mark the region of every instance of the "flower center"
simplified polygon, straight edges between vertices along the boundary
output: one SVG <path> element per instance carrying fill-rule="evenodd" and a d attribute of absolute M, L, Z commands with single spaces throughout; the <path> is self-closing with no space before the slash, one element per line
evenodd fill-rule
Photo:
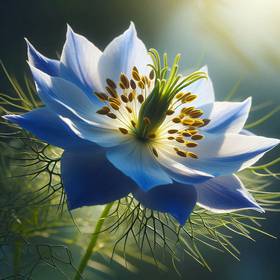
<path fill-rule="evenodd" d="M 197 146 L 196 141 L 204 138 L 199 132 L 199 128 L 208 124 L 209 119 L 202 119 L 203 111 L 194 107 L 189 104 L 198 97 L 191 92 L 185 91 L 186 87 L 199 79 L 208 77 L 204 72 L 197 71 L 185 77 L 178 75 L 178 65 L 180 54 L 175 57 L 172 67 L 170 69 L 167 60 L 167 54 L 164 55 L 163 64 L 161 64 L 160 57 L 156 50 L 151 49 L 150 53 L 153 61 L 153 65 L 149 65 L 152 69 L 148 75 L 142 75 L 135 65 L 132 69 L 130 79 L 123 73 L 121 74 L 117 85 L 112 79 L 107 79 L 106 92 L 99 92 L 95 93 L 98 99 L 105 104 L 97 113 L 115 120 L 115 124 L 120 133 L 133 135 L 137 140 L 147 144 L 155 156 L 159 156 L 156 147 L 160 140 L 163 139 L 170 141 L 174 141 L 174 145 L 173 149 L 178 156 L 197 158 L 198 156 L 188 150 Z"/>

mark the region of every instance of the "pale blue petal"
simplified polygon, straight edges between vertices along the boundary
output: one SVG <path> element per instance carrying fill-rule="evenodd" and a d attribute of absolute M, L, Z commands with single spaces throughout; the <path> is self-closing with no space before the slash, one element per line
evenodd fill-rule
<path fill-rule="evenodd" d="M 246 209 L 253 209 L 261 212 L 265 212 L 257 203 L 252 196 L 246 189 L 242 183 L 237 176 L 233 175 L 234 176 L 227 176 L 217 177 L 207 181 L 202 184 L 195 185 L 197 192 L 198 197 L 197 201 L 200 206 L 209 210 L 213 212 L 219 213 L 223 213 Z"/>
<path fill-rule="evenodd" d="M 201 129 L 206 131 L 210 133 L 229 133 L 227 132 L 234 133 L 239 133 L 243 128 L 248 117 L 251 106 L 251 98 L 247 98 L 244 102 L 214 102 L 214 106 L 209 118 L 211 120 L 209 124 Z"/>
<path fill-rule="evenodd" d="M 205 133 L 205 138 L 199 142 L 197 147 L 191 150 L 198 155 L 198 159 L 187 158 L 186 160 L 178 159 L 178 160 L 190 168 L 191 168 L 205 172 L 214 176 L 219 176 L 228 175 L 234 173 L 252 165 L 258 160 L 267 152 L 280 143 L 278 139 L 256 136 L 250 136 L 238 134 L 227 134 L 223 135 L 219 134 L 218 135 L 208 134 Z"/>
<path fill-rule="evenodd" d="M 193 83 L 184 89 L 183 91 L 187 92 L 191 92 L 196 95 L 197 95 L 197 99 L 191 102 L 191 106 L 202 109 L 204 113 L 202 118 L 208 118 L 212 110 L 213 104 L 215 101 L 215 95 L 213 85 L 211 80 L 209 76 L 205 79 L 201 79 Z M 206 72 L 204 73 L 208 74 L 208 70 L 207 66 L 203 66 L 199 71 Z"/>
<path fill-rule="evenodd" d="M 152 69 L 146 66 L 151 63 L 151 59 L 144 44 L 137 36 L 134 24 L 132 22 L 129 29 L 119 36 L 114 39 L 105 49 L 100 59 L 98 66 L 102 84 L 105 89 L 106 79 L 109 78 L 118 83 L 121 72 L 124 73 L 130 77 L 133 66 L 136 66 L 141 74 L 146 74 Z"/>
<path fill-rule="evenodd" d="M 37 137 L 46 142 L 52 145 L 60 147 L 64 149 L 67 148 L 77 148 L 83 146 L 93 145 L 93 143 L 82 139 L 75 134 L 59 117 L 45 108 L 40 108 L 21 115 L 7 115 L 3 117 L 12 122 L 29 131 Z"/>
<path fill-rule="evenodd" d="M 70 151 L 65 151 L 61 160 L 61 173 L 63 185 L 66 192 L 68 205 L 70 209 L 74 209 L 78 207 L 105 204 L 120 199 L 126 196 L 136 188 L 134 182 L 113 166 L 107 159 L 103 151 L 99 149 L 82 149 L 76 152 Z"/>
<path fill-rule="evenodd" d="M 65 46 L 64 45 L 61 57 L 61 74 L 64 78 L 68 79 L 76 84 L 88 94 L 89 98 L 93 98 L 93 91 L 101 91 L 99 84 L 99 76 L 97 68 L 99 59 L 102 53 L 101 51 L 84 37 L 74 32 L 68 24 Z M 94 100 L 98 101 L 97 99 Z"/>
<path fill-rule="evenodd" d="M 46 73 L 51 76 L 59 76 L 60 70 L 60 65 L 59 67 L 60 62 L 59 61 L 54 59 L 50 59 L 44 56 L 36 50 L 32 44 L 26 39 L 27 46 L 28 50 L 28 60 L 31 65 Z"/>
<path fill-rule="evenodd" d="M 134 180 L 138 185 L 138 186 L 144 190 L 148 190 L 154 187 L 159 185 L 163 185 L 172 183 L 172 181 L 165 171 L 161 167 L 151 152 L 146 145 L 134 139 L 129 140 L 120 145 L 107 150 L 107 157 L 111 163 L 125 174 Z"/>
<path fill-rule="evenodd" d="M 176 184 L 165 185 L 163 186 L 158 186 L 146 192 L 139 189 L 133 192 L 134 197 L 144 206 L 153 210 L 154 210 L 171 214 L 181 225 L 184 225 L 186 221 L 191 213 L 196 203 L 197 199 L 197 195 L 195 187 L 191 186 L 188 186 L 176 183 Z"/>

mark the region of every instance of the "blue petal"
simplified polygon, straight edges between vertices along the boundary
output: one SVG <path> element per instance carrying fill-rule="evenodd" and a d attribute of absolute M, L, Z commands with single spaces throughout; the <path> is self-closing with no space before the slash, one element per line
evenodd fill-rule
<path fill-rule="evenodd" d="M 102 53 L 101 51 L 84 37 L 78 34 L 74 33 L 70 26 L 68 24 L 67 29 L 67 33 L 65 45 L 64 45 L 61 57 L 61 73 L 62 77 L 67 79 L 74 83 L 78 86 L 85 91 L 89 98 L 93 98 L 97 102 L 99 102 L 97 98 L 92 94 L 95 91 L 100 91 L 102 90 L 99 85 L 99 76 L 97 68 L 99 59 Z"/>
<path fill-rule="evenodd" d="M 62 180 L 67 196 L 68 205 L 71 210 L 79 207 L 104 204 L 120 199 L 126 196 L 134 190 L 135 186 L 134 182 L 124 175 L 109 162 L 106 158 L 103 151 L 99 149 L 86 149 L 75 152 L 71 151 L 65 151 L 62 157 L 61 164 L 61 170 Z"/>
<path fill-rule="evenodd" d="M 277 139 L 258 136 L 250 136 L 238 134 L 217 134 L 204 133 L 205 138 L 199 142 L 197 147 L 191 150 L 198 155 L 198 159 L 193 159 L 189 158 L 185 159 L 177 159 L 182 163 L 190 168 L 197 170 L 216 176 L 222 176 L 231 174 L 244 169 L 252 165 L 260 159 L 263 155 L 274 147 L 279 144 L 279 140 Z"/>
<path fill-rule="evenodd" d="M 261 212 L 265 212 L 257 203 L 244 186 L 237 176 L 233 175 L 234 176 L 228 176 L 218 177 L 209 180 L 203 184 L 195 185 L 197 192 L 198 197 L 197 201 L 200 206 L 209 210 L 213 212 L 221 213 L 226 212 L 230 212 L 245 209 L 253 209 Z"/>
<path fill-rule="evenodd" d="M 105 49 L 100 59 L 98 66 L 102 85 L 105 89 L 106 79 L 109 78 L 118 83 L 121 72 L 125 73 L 130 78 L 133 66 L 136 66 L 141 74 L 148 74 L 151 68 L 146 66 L 151 63 L 151 59 L 143 42 L 137 37 L 137 33 L 135 27 L 133 23 L 131 23 L 129 29 L 119 36 L 114 39 Z"/>
<path fill-rule="evenodd" d="M 170 214 L 183 226 L 191 213 L 195 205 L 197 200 L 197 196 L 196 189 L 192 186 L 184 185 L 175 183 L 177 184 L 159 186 L 154 188 L 146 192 L 139 189 L 133 193 L 134 197 L 144 206 L 148 208 L 162 212 L 166 212 Z"/>
<path fill-rule="evenodd" d="M 52 145 L 60 147 L 64 149 L 67 148 L 71 148 L 88 145 L 93 145 L 93 143 L 82 139 L 77 136 L 59 117 L 51 112 L 45 108 L 40 108 L 24 114 L 20 115 L 7 115 L 3 117 L 12 122 L 29 131 L 37 137 L 46 142 Z"/>
<path fill-rule="evenodd" d="M 28 60 L 30 64 L 49 75 L 54 76 L 59 76 L 60 68 L 59 64 L 61 63 L 58 60 L 50 59 L 44 56 L 36 50 L 32 44 L 26 39 L 27 46 L 28 50 Z"/>
<path fill-rule="evenodd" d="M 159 164 L 147 146 L 143 143 L 132 138 L 130 141 L 127 141 L 120 145 L 112 148 L 108 149 L 107 153 L 107 157 L 111 163 L 125 174 L 134 180 L 138 185 L 138 186 L 144 190 L 148 190 L 154 187 L 159 185 L 163 185 L 172 183 L 171 179 Z"/>
<path fill-rule="evenodd" d="M 239 133 L 243 128 L 248 117 L 251 106 L 251 98 L 247 98 L 244 102 L 215 102 L 213 109 L 209 117 L 211 121 L 208 125 L 201 129 L 211 133 L 223 133 L 227 132 L 234 133 Z"/>

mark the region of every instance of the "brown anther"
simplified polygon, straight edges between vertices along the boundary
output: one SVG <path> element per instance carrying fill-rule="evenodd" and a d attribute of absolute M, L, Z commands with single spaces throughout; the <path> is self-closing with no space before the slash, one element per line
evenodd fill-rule
<path fill-rule="evenodd" d="M 175 138 L 171 136 L 166 139 L 170 140 L 174 140 Z"/>
<path fill-rule="evenodd" d="M 180 113 L 179 116 L 180 119 L 183 119 L 186 115 L 184 113 Z"/>
<path fill-rule="evenodd" d="M 141 94 L 137 96 L 137 99 L 140 104 L 142 104 L 144 100 L 144 96 Z"/>
<path fill-rule="evenodd" d="M 193 140 L 199 140 L 203 139 L 203 135 L 197 134 L 195 135 L 194 135 L 190 138 Z"/>
<path fill-rule="evenodd" d="M 183 151 L 179 150 L 176 151 L 177 155 L 178 155 L 182 157 L 187 157 L 187 153 Z"/>
<path fill-rule="evenodd" d="M 195 119 L 193 124 L 192 125 L 196 127 L 200 127 L 204 125 L 204 121 L 201 119 Z"/>
<path fill-rule="evenodd" d="M 122 101 L 125 103 L 127 103 L 129 101 L 127 97 L 124 95 L 122 95 L 120 96 Z"/>
<path fill-rule="evenodd" d="M 136 94 L 135 91 L 133 91 L 129 93 L 128 98 L 130 102 L 132 102 Z"/>
<path fill-rule="evenodd" d="M 105 115 L 110 112 L 110 108 L 106 106 L 103 107 L 97 111 L 95 112 L 102 115 Z"/>
<path fill-rule="evenodd" d="M 119 110 L 119 106 L 115 103 L 113 102 L 111 102 L 109 103 L 111 107 L 115 110 Z"/>
<path fill-rule="evenodd" d="M 153 154 L 157 157 L 158 157 L 158 153 L 156 149 L 153 147 L 152 150 Z"/>
<path fill-rule="evenodd" d="M 139 88 L 144 89 L 145 87 L 145 83 L 144 85 L 143 81 L 139 80 L 141 81 L 137 81 L 139 82 L 137 83 Z"/>
<path fill-rule="evenodd" d="M 170 129 L 172 130 L 168 130 L 169 135 L 170 134 L 174 134 L 178 132 L 178 130 L 174 129 Z"/>
<path fill-rule="evenodd" d="M 211 120 L 209 119 L 203 119 L 204 125 L 202 126 L 205 126 L 209 124 Z"/>
<path fill-rule="evenodd" d="M 174 110 L 169 109 L 166 111 L 166 115 L 170 115 L 174 114 Z"/>
<path fill-rule="evenodd" d="M 125 85 L 121 82 L 119 82 L 119 85 L 122 90 L 125 90 L 126 89 Z"/>
<path fill-rule="evenodd" d="M 136 66 L 135 67 L 134 65 L 132 70 L 138 73 L 139 73 L 139 72 Z"/>
<path fill-rule="evenodd" d="M 130 85 L 133 90 L 137 89 L 136 88 L 136 84 L 134 80 L 132 78 L 130 81 Z"/>
<path fill-rule="evenodd" d="M 192 111 L 188 114 L 193 118 L 197 118 L 202 116 L 203 115 L 203 111 L 202 111 L 198 109 Z"/>
<path fill-rule="evenodd" d="M 146 80 L 144 75 L 143 77 L 142 75 L 141 80 L 145 86 L 146 83 Z"/>
<path fill-rule="evenodd" d="M 139 73 L 133 70 L 132 73 L 132 77 L 135 79 L 133 80 L 140 81 L 141 79 Z"/>
<path fill-rule="evenodd" d="M 190 148 L 198 147 L 197 146 L 198 144 L 194 142 L 186 142 L 185 145 Z"/>
<path fill-rule="evenodd" d="M 149 134 L 148 136 L 150 139 L 154 139 L 156 136 L 156 134 L 152 133 L 153 134 Z"/>
<path fill-rule="evenodd" d="M 132 113 L 133 112 L 131 108 L 129 106 L 125 106 L 126 110 L 130 113 Z"/>
<path fill-rule="evenodd" d="M 194 124 L 194 120 L 192 119 L 184 119 L 186 120 L 182 120 L 182 124 L 185 125 L 193 125 Z"/>
<path fill-rule="evenodd" d="M 197 95 L 194 95 L 192 94 L 183 99 L 185 104 L 185 102 L 190 102 L 196 99 L 197 97 Z"/>
<path fill-rule="evenodd" d="M 198 157 L 195 153 L 189 152 L 187 152 L 187 156 L 193 158 L 193 159 L 197 159 Z"/>
<path fill-rule="evenodd" d="M 151 70 L 149 74 L 149 79 L 152 80 L 153 80 L 155 75 L 154 74 L 154 70 Z"/>
<path fill-rule="evenodd" d="M 199 131 L 195 129 L 188 129 L 186 132 L 193 136 L 194 135 Z"/>
<path fill-rule="evenodd" d="M 144 76 L 145 84 L 149 86 L 150 85 L 150 81 L 148 77 L 146 76 Z"/>
<path fill-rule="evenodd" d="M 110 87 L 106 87 L 107 92 L 113 97 L 116 98 L 118 97 L 118 95 L 115 89 L 114 89 Z"/>
<path fill-rule="evenodd" d="M 182 120 L 178 117 L 176 117 L 171 120 L 175 123 L 180 123 L 181 121 Z"/>
<path fill-rule="evenodd" d="M 109 112 L 108 114 L 107 112 L 107 116 L 113 119 L 116 119 L 118 117 L 113 113 Z"/>
<path fill-rule="evenodd" d="M 120 80 L 126 89 L 128 89 L 130 87 L 130 83 L 126 75 L 122 73 L 120 76 Z"/>
<path fill-rule="evenodd" d="M 136 127 L 136 122 L 133 120 L 131 120 L 131 123 L 134 128 Z"/>
<path fill-rule="evenodd" d="M 194 107 L 186 107 L 182 109 L 181 112 L 185 114 L 188 114 L 196 108 Z"/>
<path fill-rule="evenodd" d="M 143 120 L 144 124 L 147 126 L 149 126 L 151 123 L 150 119 L 148 117 L 144 117 Z"/>
<path fill-rule="evenodd" d="M 184 143 L 185 142 L 183 138 L 184 137 L 179 136 L 174 139 L 179 143 Z"/>
<path fill-rule="evenodd" d="M 119 99 L 115 98 L 112 97 L 112 98 L 107 99 L 111 102 L 112 102 L 116 103 L 119 107 L 121 104 L 121 103 Z"/>
<path fill-rule="evenodd" d="M 109 87 L 113 88 L 114 89 L 118 88 L 117 87 L 114 81 L 110 79 L 106 79 L 106 81 Z"/>
<path fill-rule="evenodd" d="M 128 130 L 124 128 L 120 127 L 119 128 L 120 132 L 124 134 L 128 134 Z"/>
<path fill-rule="evenodd" d="M 108 96 L 104 93 L 101 93 L 95 92 L 95 94 L 99 100 L 103 102 L 107 100 L 108 100 Z"/>
<path fill-rule="evenodd" d="M 176 94 L 175 98 L 178 99 L 180 99 L 184 94 L 185 93 L 181 92 L 177 94 Z"/>

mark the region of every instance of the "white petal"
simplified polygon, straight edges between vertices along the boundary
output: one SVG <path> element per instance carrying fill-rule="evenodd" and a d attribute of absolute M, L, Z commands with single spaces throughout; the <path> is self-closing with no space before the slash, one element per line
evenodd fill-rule
<path fill-rule="evenodd" d="M 84 37 L 73 32 L 70 26 L 68 24 L 67 29 L 66 41 L 62 51 L 61 62 L 62 66 L 61 71 L 65 78 L 67 78 L 74 82 L 80 86 L 86 88 L 91 94 L 93 90 L 100 91 L 99 78 L 98 70 L 97 69 L 99 60 L 102 54 L 100 50 Z"/>
<path fill-rule="evenodd" d="M 213 109 L 209 117 L 210 122 L 205 128 L 201 128 L 204 130 L 211 133 L 223 133 L 227 132 L 234 133 L 239 133 L 244 126 L 248 117 L 251 106 L 251 98 L 247 98 L 244 102 L 215 102 Z"/>
<path fill-rule="evenodd" d="M 105 87 L 106 83 L 106 79 L 109 78 L 118 83 L 121 72 L 125 73 L 126 75 L 130 77 L 133 66 L 136 66 L 141 74 L 147 74 L 150 69 L 147 64 L 151 63 L 151 59 L 144 44 L 137 36 L 134 24 L 131 22 L 129 29 L 119 36 L 114 39 L 105 49 L 100 59 L 98 67 L 103 87 Z"/>

